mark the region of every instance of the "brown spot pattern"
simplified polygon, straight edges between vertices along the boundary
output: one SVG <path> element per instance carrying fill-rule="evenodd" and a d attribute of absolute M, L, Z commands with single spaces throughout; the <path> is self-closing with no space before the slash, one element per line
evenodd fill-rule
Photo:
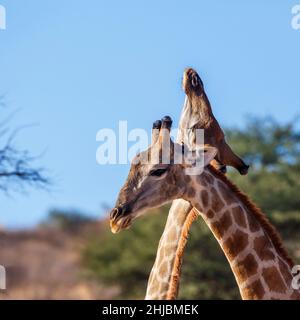
<path fill-rule="evenodd" d="M 272 267 L 263 269 L 262 274 L 263 277 L 267 285 L 271 291 L 275 291 L 281 293 L 285 293 L 286 289 L 286 285 L 285 285 L 281 276 L 275 266 Z"/>
<path fill-rule="evenodd" d="M 218 181 L 218 186 L 221 193 L 224 199 L 227 204 L 227 205 L 231 205 L 235 203 L 236 201 L 235 197 L 234 197 L 232 192 L 225 186 L 223 182 Z"/>
<path fill-rule="evenodd" d="M 169 255 L 174 252 L 176 252 L 176 244 L 168 243 L 167 243 L 164 248 L 165 250 L 165 256 L 168 255 Z"/>
<path fill-rule="evenodd" d="M 197 176 L 197 182 L 204 187 L 208 187 L 208 185 L 203 178 L 202 180 L 200 175 L 198 178 Z"/>
<path fill-rule="evenodd" d="M 194 189 L 193 188 L 189 188 L 189 189 L 187 194 L 190 199 L 195 197 L 195 193 L 196 194 Z"/>
<path fill-rule="evenodd" d="M 209 209 L 206 215 L 207 215 L 208 218 L 211 219 L 214 217 L 214 212 L 210 209 Z"/>
<path fill-rule="evenodd" d="M 257 280 L 243 290 L 243 295 L 244 299 L 251 300 L 259 300 L 263 299 L 265 292 L 260 280 Z"/>
<path fill-rule="evenodd" d="M 209 196 L 207 191 L 205 190 L 204 189 L 201 193 L 201 197 L 203 205 L 203 207 L 207 207 L 208 206 L 208 202 Z"/>
<path fill-rule="evenodd" d="M 247 217 L 249 226 L 251 232 L 255 232 L 259 230 L 260 228 L 260 226 L 256 219 L 252 215 L 248 214 L 247 213 Z"/>
<path fill-rule="evenodd" d="M 213 184 L 214 180 L 209 174 L 205 173 L 203 174 L 202 174 L 204 179 L 207 183 L 208 184 Z"/>
<path fill-rule="evenodd" d="M 224 204 L 217 192 L 215 188 L 213 188 L 215 187 L 211 188 L 211 193 L 212 205 L 212 209 L 216 212 L 220 211 L 224 206 Z"/>
<path fill-rule="evenodd" d="M 213 233 L 218 240 L 220 240 L 222 237 L 224 233 L 222 227 L 221 227 L 219 222 L 218 221 L 211 223 L 211 228 Z"/>
<path fill-rule="evenodd" d="M 236 223 L 240 226 L 244 228 L 246 228 L 247 227 L 246 220 L 244 212 L 240 206 L 239 206 L 232 209 L 232 214 Z"/>
<path fill-rule="evenodd" d="M 217 238 L 217 239 L 221 239 L 224 234 L 232 224 L 232 220 L 228 211 L 226 211 L 222 217 L 222 218 L 215 222 L 211 224 L 211 227 L 213 232 Z"/>
<path fill-rule="evenodd" d="M 225 233 L 232 224 L 232 221 L 231 216 L 229 211 L 226 211 L 223 215 L 220 220 L 220 225 L 221 223 L 222 227 L 224 229 Z"/>
<path fill-rule="evenodd" d="M 286 265 L 279 259 L 278 258 L 279 262 L 279 265 L 280 271 L 282 275 L 286 281 L 287 283 L 291 283 L 292 281 L 292 276 L 290 268 Z"/>
<path fill-rule="evenodd" d="M 230 259 L 234 259 L 239 253 L 245 249 L 248 244 L 248 235 L 240 230 L 237 230 L 235 233 L 224 242 L 224 248 L 226 251 L 229 258 Z"/>
<path fill-rule="evenodd" d="M 271 250 L 272 247 L 269 239 L 265 236 L 263 236 L 256 238 L 254 241 L 254 249 L 261 260 L 271 260 L 275 258 L 274 254 Z"/>
<path fill-rule="evenodd" d="M 247 279 L 257 273 L 258 265 L 253 255 L 252 254 L 248 254 L 242 261 L 238 262 L 238 263 L 234 268 L 234 272 L 242 282 L 246 281 Z"/>
<path fill-rule="evenodd" d="M 168 269 L 168 266 L 166 262 L 163 262 L 160 267 L 159 269 L 160 271 L 161 276 L 163 276 L 167 273 Z"/>

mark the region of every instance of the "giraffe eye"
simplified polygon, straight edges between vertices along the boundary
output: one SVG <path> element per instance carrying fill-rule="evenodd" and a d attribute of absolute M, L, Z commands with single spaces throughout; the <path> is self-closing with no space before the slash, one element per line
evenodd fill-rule
<path fill-rule="evenodd" d="M 168 169 L 155 169 L 157 170 L 153 170 L 150 172 L 150 176 L 154 176 L 159 177 L 163 175 L 167 170 Z"/>

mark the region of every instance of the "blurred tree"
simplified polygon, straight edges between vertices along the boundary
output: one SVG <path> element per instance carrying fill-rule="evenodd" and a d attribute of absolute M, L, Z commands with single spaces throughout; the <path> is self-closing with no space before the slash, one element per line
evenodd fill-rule
<path fill-rule="evenodd" d="M 237 153 L 250 163 L 251 169 L 247 177 L 242 177 L 233 170 L 229 172 L 229 177 L 252 199 L 257 203 L 277 227 L 285 226 L 282 230 L 283 234 L 289 236 L 290 232 L 300 230 L 300 199 L 299 195 L 300 185 L 300 133 L 297 129 L 298 122 L 297 118 L 286 124 L 281 124 L 270 117 L 260 119 L 254 118 L 249 119 L 245 128 L 228 130 L 227 136 Z"/>
<path fill-rule="evenodd" d="M 294 121 L 283 125 L 270 118 L 249 118 L 244 128 L 238 128 L 227 130 L 227 139 L 234 150 L 246 160 L 251 166 L 248 176 L 242 177 L 233 170 L 229 170 L 229 177 L 260 206 L 279 230 L 283 237 L 287 247 L 292 255 L 300 251 L 299 245 L 300 235 L 300 199 L 299 195 L 300 185 L 300 134 Z M 84 260 L 86 266 L 96 278 L 105 283 L 119 285 L 121 289 L 121 298 L 143 298 L 148 278 L 154 259 L 159 239 L 162 233 L 167 213 L 168 207 L 155 210 L 157 214 L 140 219 L 134 224 L 131 230 L 113 236 L 108 229 L 98 238 L 91 239 L 84 253 Z M 232 273 L 226 260 L 216 241 L 201 218 L 197 220 L 192 227 L 184 259 L 182 277 L 179 298 L 186 299 L 239 299 L 239 292 Z"/>
<path fill-rule="evenodd" d="M 42 168 L 34 167 L 33 164 L 36 159 L 30 155 L 27 150 L 15 148 L 14 140 L 19 130 L 10 130 L 7 125 L 11 117 L 8 117 L 1 122 L 0 123 L 0 190 L 4 192 L 8 192 L 12 190 L 23 190 L 24 185 L 29 185 L 39 187 L 46 187 L 49 183 L 49 179 L 44 175 L 44 171 Z M 0 107 L 5 107 L 3 96 L 0 96 Z"/>
<path fill-rule="evenodd" d="M 71 210 L 71 209 L 67 211 L 58 209 L 52 209 L 49 213 L 47 218 L 42 225 L 47 226 L 52 226 L 59 229 L 66 231 L 74 232 L 81 231 L 82 227 L 91 223 L 93 220 L 91 217 L 83 213 L 76 210 Z"/>

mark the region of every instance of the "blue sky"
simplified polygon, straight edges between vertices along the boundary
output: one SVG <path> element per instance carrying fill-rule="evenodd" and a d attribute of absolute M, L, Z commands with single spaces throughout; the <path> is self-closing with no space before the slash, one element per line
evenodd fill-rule
<path fill-rule="evenodd" d="M 52 192 L 29 190 L 27 194 L 13 194 L 9 197 L 0 195 L 0 224 L 7 227 L 30 227 L 42 220 L 50 208 L 75 208 L 96 216 L 103 214 L 102 203 L 113 205 L 118 192 L 128 172 L 128 165 L 108 166 L 97 165 L 95 155 L 98 144 L 95 139 L 97 131 L 102 128 L 117 128 L 118 120 L 128 120 L 129 129 L 138 127 L 150 129 L 152 121 L 166 114 L 171 115 L 177 125 L 184 97 L 181 87 L 181 76 L 185 67 L 192 66 L 198 70 L 204 82 L 216 116 L 223 126 L 243 125 L 246 114 L 263 115 L 270 114 L 282 121 L 289 121 L 299 112 L 300 32 L 291 28 L 291 9 L 297 3 L 293 1 L 237 1 L 98 1 L 52 0 L 34 1 L 0 0 L 0 4 L 5 6 L 7 13 L 7 30 L 0 30 L 0 92 L 5 93 L 8 111 L 1 111 L 3 118 L 8 112 L 19 109 L 11 125 L 36 124 L 18 134 L 17 145 L 28 149 L 34 154 L 45 153 L 39 162 L 48 169 L 55 182 Z"/>

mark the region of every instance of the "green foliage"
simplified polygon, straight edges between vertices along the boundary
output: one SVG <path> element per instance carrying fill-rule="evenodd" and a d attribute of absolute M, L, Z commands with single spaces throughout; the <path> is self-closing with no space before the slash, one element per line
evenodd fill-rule
<path fill-rule="evenodd" d="M 227 130 L 227 140 L 236 152 L 252 166 L 247 177 L 241 176 L 234 170 L 230 170 L 229 177 L 264 211 L 279 230 L 291 254 L 299 250 L 300 228 L 300 135 L 293 123 L 281 124 L 270 118 L 258 119 L 250 118 L 244 128 Z M 120 298 L 143 298 L 149 273 L 153 264 L 159 239 L 162 233 L 168 208 L 165 207 L 155 211 L 159 214 L 149 215 L 136 221 L 132 229 L 113 236 L 108 229 L 97 239 L 91 239 L 84 253 L 84 260 L 88 269 L 100 281 L 110 285 L 118 285 L 121 289 Z M 225 258 L 216 241 L 202 220 L 198 219 L 192 227 L 184 259 L 182 278 L 179 297 L 183 299 L 239 299 L 239 293 L 233 275 Z"/>
<path fill-rule="evenodd" d="M 51 225 L 63 230 L 67 231 L 71 231 L 73 232 L 79 230 L 83 225 L 88 223 L 92 221 L 92 219 L 86 215 L 80 212 L 72 210 L 68 211 L 64 211 L 56 209 L 54 209 L 49 212 L 47 219 L 43 224 L 47 225 Z"/>
<path fill-rule="evenodd" d="M 300 132 L 296 130 L 296 120 L 293 121 L 286 124 L 281 124 L 271 117 L 259 118 L 253 117 L 249 117 L 246 124 L 245 128 L 241 129 L 230 129 L 226 131 L 227 139 L 236 152 L 246 161 L 257 167 L 263 167 L 267 169 L 270 169 L 274 167 L 279 167 L 283 164 L 299 162 L 300 154 Z"/>
<path fill-rule="evenodd" d="M 273 119 L 269 117 L 261 119 L 250 118 L 245 128 L 241 130 L 239 129 L 228 130 L 228 139 L 236 152 L 252 166 L 247 177 L 240 176 L 237 172 L 231 170 L 229 176 L 239 187 L 242 190 L 255 202 L 279 229 L 283 236 L 291 236 L 290 232 L 300 231 L 300 199 L 299 195 L 300 185 L 300 132 L 296 129 L 297 122 L 292 122 L 285 124 L 280 124 Z"/>

